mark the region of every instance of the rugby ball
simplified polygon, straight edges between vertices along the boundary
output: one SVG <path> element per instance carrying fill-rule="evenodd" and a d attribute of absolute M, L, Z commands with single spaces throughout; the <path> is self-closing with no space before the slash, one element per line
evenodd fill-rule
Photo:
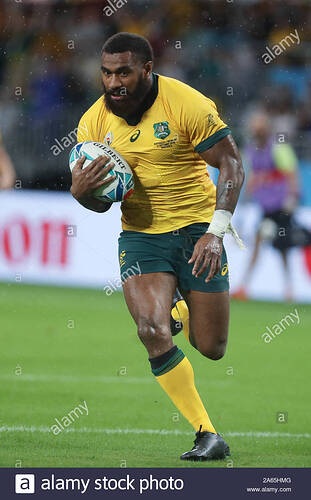
<path fill-rule="evenodd" d="M 85 168 L 96 158 L 104 154 L 110 157 L 114 165 L 108 173 L 106 177 L 116 175 L 116 179 L 107 185 L 105 185 L 95 190 L 92 195 L 93 196 L 98 199 L 109 202 L 119 202 L 125 200 L 133 193 L 134 185 L 133 174 L 130 167 L 120 154 L 111 147 L 99 142 L 93 141 L 86 141 L 78 143 L 74 146 L 70 153 L 69 160 L 69 165 L 71 172 L 77 160 L 84 155 L 86 159 L 82 167 Z"/>

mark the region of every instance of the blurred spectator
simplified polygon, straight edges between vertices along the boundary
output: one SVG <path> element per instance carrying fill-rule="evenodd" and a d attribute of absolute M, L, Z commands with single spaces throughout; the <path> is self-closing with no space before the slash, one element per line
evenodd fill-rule
<path fill-rule="evenodd" d="M 15 178 L 15 171 L 11 160 L 5 149 L 0 136 L 0 190 L 9 189 L 14 188 Z"/>
<path fill-rule="evenodd" d="M 234 295 L 236 298 L 243 299 L 247 298 L 247 288 L 250 282 L 257 260 L 260 247 L 263 242 L 268 241 L 280 252 L 284 268 L 285 282 L 285 296 L 287 300 L 292 300 L 292 293 L 288 265 L 288 250 L 291 246 L 310 244 L 311 240 L 307 232 L 293 223 L 292 217 L 299 199 L 299 193 L 297 173 L 297 159 L 293 149 L 288 143 L 278 142 L 278 138 L 272 134 L 270 116 L 263 111 L 256 111 L 250 119 L 249 128 L 252 136 L 252 140 L 245 150 L 246 165 L 248 169 L 248 177 L 247 188 L 251 197 L 260 207 L 262 211 L 262 219 L 257 232 L 255 244 L 251 258 L 242 281 L 243 284 Z"/>
<path fill-rule="evenodd" d="M 298 130 L 301 131 L 306 131 L 310 132 L 311 130 L 311 81 L 309 81 L 308 84 L 308 89 L 306 97 L 303 101 L 299 103 L 297 120 L 298 118 Z"/>
<path fill-rule="evenodd" d="M 269 113 L 271 128 L 271 133 L 276 137 L 283 135 L 286 141 L 291 140 L 295 137 L 297 126 L 297 117 L 295 110 L 293 95 L 291 89 L 286 86 L 281 86 L 274 90 L 272 100 L 270 104 L 266 109 L 267 113 Z"/>

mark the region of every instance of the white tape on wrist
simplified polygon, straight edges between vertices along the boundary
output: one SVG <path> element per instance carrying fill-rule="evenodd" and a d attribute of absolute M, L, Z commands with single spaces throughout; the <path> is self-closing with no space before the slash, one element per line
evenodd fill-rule
<path fill-rule="evenodd" d="M 212 220 L 207 231 L 209 233 L 211 233 L 217 236 L 222 239 L 227 231 L 229 225 L 232 217 L 232 213 L 230 211 L 217 209 L 219 210 L 215 210 Z"/>
<path fill-rule="evenodd" d="M 225 233 L 231 233 L 238 245 L 241 249 L 245 250 L 246 248 L 243 242 L 234 228 L 231 223 L 232 213 L 226 210 L 217 209 L 214 213 L 212 220 L 207 231 L 207 233 L 213 234 L 222 239 L 224 238 Z"/>

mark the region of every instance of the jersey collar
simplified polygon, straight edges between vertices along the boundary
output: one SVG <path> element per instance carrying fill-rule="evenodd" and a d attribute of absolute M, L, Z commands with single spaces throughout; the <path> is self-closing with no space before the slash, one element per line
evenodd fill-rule
<path fill-rule="evenodd" d="M 152 78 L 153 80 L 152 85 L 149 91 L 138 110 L 133 114 L 123 119 L 125 119 L 128 125 L 135 126 L 141 121 L 143 115 L 153 104 L 158 95 L 158 81 L 159 75 L 153 72 L 152 73 Z"/>

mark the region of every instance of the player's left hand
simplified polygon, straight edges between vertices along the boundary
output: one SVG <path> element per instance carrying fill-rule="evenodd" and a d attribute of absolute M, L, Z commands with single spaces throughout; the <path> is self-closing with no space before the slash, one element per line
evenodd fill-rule
<path fill-rule="evenodd" d="M 195 245 L 194 250 L 192 256 L 188 262 L 189 264 L 194 263 L 192 274 L 198 277 L 210 266 L 210 269 L 207 277 L 205 280 L 206 283 L 210 281 L 219 271 L 221 266 L 221 256 L 223 248 L 223 243 L 221 238 L 210 233 L 206 233 L 199 239 Z"/>

